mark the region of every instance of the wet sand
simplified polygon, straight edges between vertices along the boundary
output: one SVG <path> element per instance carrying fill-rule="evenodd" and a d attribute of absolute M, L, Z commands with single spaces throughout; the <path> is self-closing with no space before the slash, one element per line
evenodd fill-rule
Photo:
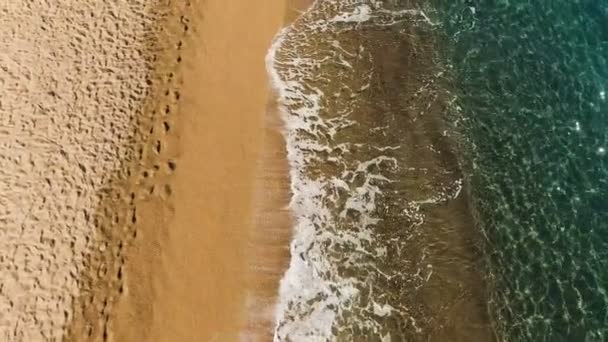
<path fill-rule="evenodd" d="M 265 119 L 261 153 L 258 163 L 254 188 L 254 226 L 249 235 L 246 251 L 247 264 L 246 323 L 242 338 L 248 341 L 270 341 L 273 337 L 276 320 L 276 307 L 279 285 L 289 264 L 290 256 L 289 246 L 292 239 L 293 227 L 292 215 L 288 207 L 291 196 L 289 173 L 285 141 L 283 136 L 284 124 L 280 116 L 275 94 L 272 90 L 269 94 Z M 286 4 L 284 22 L 284 26 L 288 25 L 312 4 L 313 0 L 291 0 Z"/>
<path fill-rule="evenodd" d="M 263 146 L 274 146 L 280 161 L 280 142 L 276 137 L 264 138 L 268 126 L 267 111 L 271 107 L 264 58 L 272 39 L 284 22 L 286 6 L 283 2 L 228 2 L 219 0 L 193 1 L 183 14 L 189 30 L 181 48 L 181 63 L 176 75 L 180 95 L 179 104 L 175 109 L 175 140 L 166 147 L 175 155 L 175 170 L 167 183 L 171 192 L 166 201 L 146 201 L 138 206 L 138 224 L 143 229 L 126 260 L 126 294 L 117 306 L 112 333 L 116 341 L 144 339 L 150 341 L 228 341 L 238 339 L 248 326 L 259 326 L 247 319 L 246 305 L 248 294 L 247 285 L 254 281 L 248 269 L 253 257 L 250 243 L 253 233 L 256 203 L 257 172 L 265 169 L 260 162 Z"/>

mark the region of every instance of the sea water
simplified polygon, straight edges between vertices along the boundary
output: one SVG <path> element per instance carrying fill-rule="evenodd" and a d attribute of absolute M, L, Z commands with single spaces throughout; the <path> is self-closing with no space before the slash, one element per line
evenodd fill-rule
<path fill-rule="evenodd" d="M 424 4 L 408 1 L 319 0 L 295 22 L 279 33 L 268 55 L 268 69 L 281 106 L 290 170 L 292 198 L 290 205 L 295 223 L 290 265 L 281 283 L 275 337 L 276 341 L 426 341 L 431 336 L 487 336 L 487 318 L 472 234 L 472 222 L 463 191 L 463 179 L 454 155 L 448 144 L 449 135 L 438 114 L 446 108 L 441 72 L 434 61 L 436 24 L 428 17 Z"/>
<path fill-rule="evenodd" d="M 606 95 L 608 84 L 608 2 L 591 0 L 526 1 L 522 0 L 482 1 L 455 0 L 435 5 L 445 39 L 443 61 L 452 74 L 454 99 L 451 115 L 463 137 L 462 151 L 465 155 L 478 226 L 487 238 L 485 249 L 489 264 L 489 307 L 496 329 L 505 341 L 603 341 L 608 339 L 608 180 L 608 106 Z"/>
<path fill-rule="evenodd" d="M 523 1 L 429 1 L 319 0 L 293 24 L 279 34 L 268 55 L 268 68 L 282 108 L 293 196 L 290 206 L 295 222 L 290 264 L 281 284 L 275 335 L 276 341 L 491 341 L 605 341 L 608 327 L 608 126 L 606 97 L 608 70 L 608 1 Z"/>

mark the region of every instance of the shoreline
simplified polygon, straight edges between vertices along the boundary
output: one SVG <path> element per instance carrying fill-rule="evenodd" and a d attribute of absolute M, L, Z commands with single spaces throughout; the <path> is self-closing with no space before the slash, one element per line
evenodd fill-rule
<path fill-rule="evenodd" d="M 292 196 L 291 189 L 290 171 L 287 158 L 287 149 L 284 134 L 285 129 L 278 102 L 278 96 L 272 88 L 270 75 L 266 75 L 269 89 L 268 102 L 265 120 L 263 146 L 255 182 L 254 224 L 248 244 L 248 291 L 246 300 L 247 310 L 247 324 L 242 337 L 255 341 L 272 341 L 276 320 L 276 311 L 278 303 L 280 283 L 284 276 L 290 261 L 290 244 L 293 237 L 294 224 L 289 205 Z M 312 4 L 313 0 L 295 0 L 286 5 L 282 29 L 288 26 Z M 281 30 L 277 30 L 274 40 Z M 271 45 L 269 43 L 265 58 Z"/>

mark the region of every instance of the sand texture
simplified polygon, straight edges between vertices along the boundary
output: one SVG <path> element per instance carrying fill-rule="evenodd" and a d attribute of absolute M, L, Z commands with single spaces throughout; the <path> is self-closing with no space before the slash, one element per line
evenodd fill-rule
<path fill-rule="evenodd" d="M 286 10 L 284 1 L 264 2 L 207 0 L 194 2 L 181 13 L 190 26 L 181 46 L 181 63 L 175 75 L 175 86 L 181 95 L 178 106 L 171 108 L 175 121 L 174 143 L 169 144 L 178 167 L 169 181 L 173 193 L 167 201 L 145 201 L 137 205 L 140 232 L 125 260 L 125 292 L 110 319 L 113 323 L 110 334 L 118 341 L 130 341 L 138 338 L 149 341 L 235 341 L 242 337 L 246 340 L 257 339 L 255 329 L 266 329 L 258 336 L 270 336 L 272 328 L 272 298 L 257 310 L 266 313 L 257 321 L 248 320 L 247 298 L 257 296 L 257 288 L 252 289 L 255 275 L 260 273 L 251 270 L 257 250 L 253 248 L 255 212 L 259 207 L 258 171 L 266 169 L 260 164 L 266 140 L 268 108 L 271 102 L 265 63 L 265 56 L 272 39 L 282 25 Z M 276 295 L 280 270 L 272 271 L 274 281 L 269 283 L 270 292 Z M 274 126 L 273 151 L 278 151 L 280 168 L 281 141 L 277 140 L 278 128 Z M 279 257 L 285 258 L 286 239 L 284 246 L 278 247 Z M 271 265 L 281 265 L 280 261 L 272 261 Z"/>
<path fill-rule="evenodd" d="M 176 7 L 166 2 L 135 0 L 128 1 L 12 0 L 0 2 L 0 218 L 0 341 L 58 341 L 64 336 L 80 341 L 105 340 L 108 336 L 109 313 L 113 304 L 124 290 L 122 262 L 124 252 L 137 233 L 135 225 L 138 216 L 134 201 L 153 192 L 166 197 L 170 188 L 150 189 L 147 185 L 153 173 L 168 174 L 174 168 L 162 156 L 162 140 L 154 138 L 170 128 L 170 120 L 161 120 L 148 99 L 164 90 L 154 72 L 165 50 L 161 24 Z"/>
<path fill-rule="evenodd" d="M 284 143 L 269 87 L 264 58 L 272 39 L 286 20 L 292 20 L 310 0 L 266 2 L 207 0 L 15 1 L 0 2 L 0 223 L 0 341 L 195 341 L 270 340 L 278 283 L 287 264 L 291 222 L 286 208 L 289 195 Z"/>

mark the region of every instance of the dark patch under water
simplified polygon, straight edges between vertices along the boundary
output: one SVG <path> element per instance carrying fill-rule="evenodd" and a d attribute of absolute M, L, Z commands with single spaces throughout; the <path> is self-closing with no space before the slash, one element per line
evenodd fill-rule
<path fill-rule="evenodd" d="M 465 166 L 471 186 L 472 202 L 479 226 L 487 237 L 486 251 L 489 263 L 490 308 L 496 328 L 505 341 L 605 341 L 608 337 L 608 50 L 608 1 L 581 0 L 529 1 L 520 0 L 486 1 L 455 0 L 437 5 L 439 26 L 445 38 L 443 63 L 449 67 L 455 98 L 452 108 L 452 117 L 462 136 Z"/>

